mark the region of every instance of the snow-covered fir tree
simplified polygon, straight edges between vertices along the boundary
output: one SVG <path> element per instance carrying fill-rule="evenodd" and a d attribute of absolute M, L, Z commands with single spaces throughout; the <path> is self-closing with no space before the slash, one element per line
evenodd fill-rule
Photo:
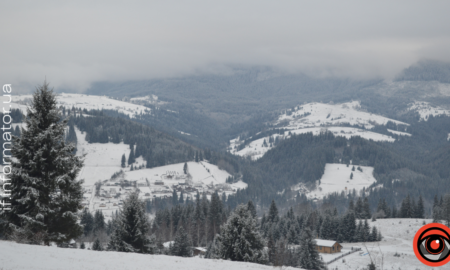
<path fill-rule="evenodd" d="M 75 238 L 82 234 L 82 228 L 77 222 L 77 211 L 81 208 L 82 192 L 81 181 L 75 180 L 83 164 L 82 158 L 74 155 L 75 144 L 65 142 L 65 130 L 69 119 L 63 119 L 56 105 L 57 103 L 55 95 L 46 82 L 44 84 L 36 89 L 30 106 L 27 110 L 26 129 L 22 129 L 20 138 L 16 137 L 13 140 L 11 167 L 12 167 L 11 178 L 11 210 L 7 214 L 11 230 L 23 232 L 35 238 L 36 234 L 41 236 L 37 242 L 43 242 L 48 245 L 52 241 L 59 243 Z"/>
<path fill-rule="evenodd" d="M 92 214 L 87 210 L 89 209 L 84 209 L 81 215 L 81 217 L 80 224 L 83 225 L 84 234 L 87 236 L 90 232 L 91 233 L 94 227 L 94 218 Z"/>
<path fill-rule="evenodd" d="M 192 245 L 191 240 L 186 232 L 183 228 L 184 227 L 180 227 L 177 231 L 174 241 L 174 242 L 171 248 L 171 254 L 176 256 L 187 257 L 191 257 L 192 255 Z"/>
<path fill-rule="evenodd" d="M 216 243 L 218 246 L 218 254 L 221 258 L 236 261 L 240 261 L 264 263 L 268 260 L 268 256 L 264 250 L 264 241 L 258 230 L 256 221 L 248 210 L 247 205 L 240 204 L 235 210 L 228 219 L 226 223 L 221 227 L 221 231 L 216 239 Z"/>
<path fill-rule="evenodd" d="M 99 239 L 97 238 L 94 242 L 93 247 L 92 245 L 92 250 L 99 251 L 103 251 L 103 249 L 102 244 L 101 244 Z"/>
<path fill-rule="evenodd" d="M 104 216 L 102 212 L 103 211 L 97 210 L 95 213 L 94 217 L 93 230 L 94 233 L 97 233 L 102 231 L 105 230 L 106 226 L 104 219 Z"/>
<path fill-rule="evenodd" d="M 108 244 L 108 250 L 127 252 L 150 253 L 150 249 L 149 245 L 151 244 L 147 234 L 150 228 L 143 201 L 139 200 L 138 193 L 135 192 L 130 194 L 124 202 L 122 209 L 117 216 L 114 221 L 116 224 L 114 225 L 115 229 Z"/>
<path fill-rule="evenodd" d="M 298 256 L 299 259 L 298 264 L 299 267 L 310 270 L 319 270 L 326 269 L 324 262 L 320 258 L 318 251 L 316 249 L 316 242 L 314 241 L 313 234 L 309 227 L 305 227 L 301 235 L 300 246 Z"/>

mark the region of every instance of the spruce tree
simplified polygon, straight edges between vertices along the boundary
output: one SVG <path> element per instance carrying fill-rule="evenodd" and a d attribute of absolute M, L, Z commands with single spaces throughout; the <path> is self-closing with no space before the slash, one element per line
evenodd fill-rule
<path fill-rule="evenodd" d="M 268 220 L 270 222 L 278 222 L 279 217 L 278 216 L 278 210 L 276 205 L 273 199 L 272 201 L 269 209 Z"/>
<path fill-rule="evenodd" d="M 367 219 L 371 218 L 371 212 L 369 202 L 367 197 L 365 197 L 363 203 L 363 212 L 361 216 L 362 217 L 360 218 Z"/>
<path fill-rule="evenodd" d="M 83 241 L 80 246 L 80 249 L 85 249 L 85 244 Z"/>
<path fill-rule="evenodd" d="M 82 192 L 82 181 L 75 180 L 83 164 L 82 158 L 74 155 L 75 145 L 71 143 L 67 144 L 64 138 L 65 129 L 69 119 L 62 119 L 57 106 L 56 96 L 45 81 L 44 84 L 36 89 L 31 105 L 27 110 L 27 115 L 25 121 L 27 128 L 22 130 L 21 138 L 14 137 L 11 153 L 14 158 L 11 162 L 11 210 L 6 213 L 10 224 L 13 230 L 25 230 L 32 235 L 42 235 L 44 244 L 48 245 L 52 241 L 59 243 L 78 237 L 82 234 L 82 228 L 77 223 L 77 211 L 81 208 Z"/>
<path fill-rule="evenodd" d="M 69 125 L 69 130 L 68 134 L 66 138 L 66 141 L 69 143 L 73 143 L 75 147 L 73 154 L 76 154 L 77 147 L 76 149 L 77 143 L 77 136 L 75 130 L 74 125 L 75 124 L 71 123 Z"/>
<path fill-rule="evenodd" d="M 378 233 L 378 232 L 375 226 L 373 226 L 372 229 L 372 231 L 370 235 L 369 240 L 370 241 L 372 242 L 377 241 Z"/>
<path fill-rule="evenodd" d="M 93 250 L 98 251 L 102 251 L 103 249 L 103 248 L 98 238 L 94 241 L 94 243 L 92 249 Z"/>
<path fill-rule="evenodd" d="M 183 189 L 180 194 L 179 200 L 179 204 L 184 204 L 184 194 Z"/>
<path fill-rule="evenodd" d="M 94 218 L 92 214 L 85 208 L 82 213 L 81 216 L 80 224 L 83 225 L 83 229 L 84 233 L 85 236 L 89 235 L 93 230 L 94 226 Z"/>
<path fill-rule="evenodd" d="M 355 213 L 357 218 L 363 218 L 363 213 L 364 211 L 363 206 L 363 202 L 361 198 L 362 197 L 358 197 L 358 199 L 356 203 L 355 209 Z"/>
<path fill-rule="evenodd" d="M 186 162 L 185 163 L 183 167 L 183 170 L 184 174 L 187 174 L 188 168 L 188 166 Z"/>
<path fill-rule="evenodd" d="M 94 233 L 96 233 L 105 230 L 106 224 L 105 226 L 104 216 L 101 210 L 97 210 L 95 213 L 94 218 L 94 224 L 93 229 Z"/>
<path fill-rule="evenodd" d="M 130 153 L 128 159 L 128 165 L 130 165 L 134 163 L 135 161 L 134 146 L 134 144 L 130 144 Z"/>
<path fill-rule="evenodd" d="M 369 241 L 370 237 L 370 229 L 367 219 L 365 219 L 362 229 L 362 233 L 363 239 L 364 242 Z"/>
<path fill-rule="evenodd" d="M 218 247 L 218 255 L 223 259 L 228 259 L 234 261 L 259 262 L 260 263 L 267 259 L 267 258 L 263 250 L 264 246 L 264 241 L 258 230 L 256 221 L 248 210 L 246 205 L 240 204 L 235 210 L 228 219 L 226 223 L 221 228 L 220 235 L 217 236 L 216 241 Z"/>
<path fill-rule="evenodd" d="M 172 195 L 172 203 L 174 206 L 178 204 L 179 202 L 177 192 L 174 188 Z"/>
<path fill-rule="evenodd" d="M 177 231 L 172 248 L 171 253 L 172 255 L 184 257 L 191 257 L 192 255 L 192 251 L 191 247 L 192 245 L 191 240 L 190 240 L 188 235 L 183 228 L 184 227 L 180 227 Z"/>
<path fill-rule="evenodd" d="M 207 216 L 208 222 L 209 233 L 208 234 L 208 240 L 212 240 L 220 230 L 220 226 L 222 223 L 222 217 L 223 207 L 222 202 L 219 197 L 217 192 L 216 192 L 212 194 Z"/>
<path fill-rule="evenodd" d="M 255 217 L 256 219 L 257 215 L 256 209 L 252 201 L 250 199 L 247 204 L 248 212 L 249 210 L 252 215 L 254 219 Z"/>
<path fill-rule="evenodd" d="M 150 241 L 146 235 L 149 230 L 149 224 L 145 209 L 144 202 L 139 200 L 138 193 L 135 192 L 130 194 L 124 202 L 122 209 L 114 220 L 115 224 L 115 229 L 108 244 L 108 250 L 126 252 L 149 253 L 150 251 L 149 245 Z"/>
<path fill-rule="evenodd" d="M 124 168 L 126 167 L 126 159 L 125 154 L 123 154 L 121 160 L 121 167 Z"/>
<path fill-rule="evenodd" d="M 302 268 L 307 269 L 319 270 L 326 269 L 324 262 L 320 258 L 319 254 L 316 248 L 316 243 L 313 237 L 313 234 L 309 228 L 305 228 L 301 235 L 299 252 L 298 256 L 299 260 L 297 265 Z"/>

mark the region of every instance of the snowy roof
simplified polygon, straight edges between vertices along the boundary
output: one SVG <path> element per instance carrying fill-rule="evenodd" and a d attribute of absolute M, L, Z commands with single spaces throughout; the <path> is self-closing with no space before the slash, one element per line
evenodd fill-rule
<path fill-rule="evenodd" d="M 205 249 L 207 248 L 200 247 L 195 247 L 194 249 L 204 252 L 208 251 Z"/>
<path fill-rule="evenodd" d="M 338 242 L 330 240 L 329 240 L 315 239 L 317 247 L 318 246 L 330 247 L 335 246 L 333 245 Z"/>
<path fill-rule="evenodd" d="M 163 245 L 165 248 L 169 248 L 172 243 L 173 246 L 174 241 L 170 241 L 168 242 L 164 242 Z"/>

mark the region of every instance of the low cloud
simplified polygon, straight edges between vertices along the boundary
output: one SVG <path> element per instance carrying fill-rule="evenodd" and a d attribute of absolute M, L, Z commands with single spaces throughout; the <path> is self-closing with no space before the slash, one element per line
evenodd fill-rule
<path fill-rule="evenodd" d="M 430 3 L 423 1 L 369 2 L 353 1 L 282 1 L 130 1 L 107 1 L 103 2 L 79 1 L 72 3 L 53 1 L 43 1 L 15 2 L 2 3 L 0 14 L 0 83 L 13 83 L 18 91 L 28 91 L 47 78 L 55 88 L 83 91 L 94 81 L 118 81 L 189 75 L 201 72 L 223 72 L 228 65 L 258 65 L 271 66 L 290 72 L 304 72 L 317 76 L 345 76 L 361 78 L 381 77 L 390 79 L 404 68 L 424 58 L 450 61 L 449 44 L 450 2 L 446 1 Z"/>

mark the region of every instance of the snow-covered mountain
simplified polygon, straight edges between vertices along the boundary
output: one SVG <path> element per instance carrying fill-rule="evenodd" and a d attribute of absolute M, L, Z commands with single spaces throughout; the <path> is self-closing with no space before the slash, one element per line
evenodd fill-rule
<path fill-rule="evenodd" d="M 193 199 L 197 191 L 211 194 L 216 190 L 227 195 L 235 193 L 239 189 L 247 188 L 247 184 L 241 181 L 231 184 L 226 184 L 226 179 L 231 176 L 229 173 L 206 161 L 196 162 L 186 162 L 188 175 L 184 173 L 184 163 L 175 164 L 145 169 L 146 163 L 140 156 L 133 165 L 136 169 L 131 172 L 130 167 L 121 168 L 121 158 L 124 153 L 127 158 L 130 152 L 129 145 L 121 143 L 117 144 L 111 143 L 88 143 L 85 139 L 86 133 L 82 133 L 76 127 L 77 141 L 77 156 L 84 156 L 84 165 L 78 177 L 84 180 L 83 186 L 85 191 L 83 205 L 92 211 L 101 209 L 107 220 L 111 218 L 112 213 L 119 209 L 121 203 L 129 193 L 136 189 L 140 191 L 139 195 L 140 199 L 153 199 L 157 197 L 172 197 L 173 189 L 177 190 L 177 194 L 181 197 L 181 190 L 183 190 L 185 198 Z M 101 182 L 100 196 L 95 196 L 95 182 Z M 130 188 L 122 190 L 118 185 L 125 181 L 130 184 Z M 113 174 L 119 175 L 113 179 Z"/>
<path fill-rule="evenodd" d="M 131 117 L 141 114 L 147 114 L 151 113 L 151 109 L 144 106 L 110 98 L 105 96 L 100 96 L 80 94 L 71 94 L 63 93 L 57 95 L 58 108 L 60 105 L 70 110 L 72 107 L 90 110 L 100 110 L 104 109 L 111 110 L 116 110 Z M 12 95 L 11 108 L 21 109 L 24 114 L 26 114 L 26 108 L 28 103 L 29 105 L 32 99 L 32 95 Z M 4 96 L 0 97 L 2 102 L 9 101 L 9 97 Z"/>
<path fill-rule="evenodd" d="M 299 134 L 311 132 L 315 135 L 325 132 L 331 132 L 336 136 L 342 136 L 348 138 L 355 136 L 359 136 L 368 140 L 394 142 L 395 138 L 387 135 L 374 132 L 370 130 L 376 125 L 385 125 L 389 122 L 394 123 L 402 129 L 401 131 L 391 130 L 390 132 L 397 135 L 410 136 L 406 131 L 409 124 L 375 114 L 363 111 L 359 101 L 353 101 L 339 104 L 310 103 L 298 106 L 292 109 L 285 110 L 272 124 L 274 130 L 286 130 L 283 132 L 256 139 L 246 143 L 245 147 L 241 147 L 244 142 L 238 137 L 230 141 L 229 151 L 235 155 L 244 156 L 249 156 L 253 159 L 257 159 L 261 157 L 274 146 L 274 141 L 277 140 L 289 138 L 291 134 Z"/>
<path fill-rule="evenodd" d="M 363 188 L 367 188 L 377 182 L 373 175 L 374 168 L 369 166 L 355 166 L 351 165 L 347 167 L 346 164 L 326 164 L 325 171 L 320 180 L 316 181 L 316 189 L 308 189 L 304 183 L 299 183 L 291 189 L 303 193 L 310 199 L 321 199 L 326 195 L 332 193 L 336 193 L 340 194 L 342 192 L 348 194 L 355 190 L 358 194 Z M 353 170 L 352 171 L 353 167 L 358 168 Z"/>
<path fill-rule="evenodd" d="M 441 107 L 432 105 L 428 102 L 422 101 L 414 101 L 416 102 L 410 104 L 408 110 L 417 112 L 420 116 L 420 120 L 427 121 L 430 116 L 434 116 L 445 115 L 450 116 L 450 110 L 445 109 Z"/>

